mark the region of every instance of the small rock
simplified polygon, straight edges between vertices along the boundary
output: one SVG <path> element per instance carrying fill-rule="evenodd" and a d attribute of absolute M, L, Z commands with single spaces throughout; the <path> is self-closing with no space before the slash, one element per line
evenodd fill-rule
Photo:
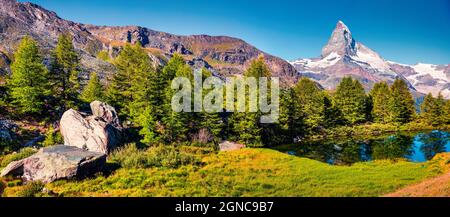
<path fill-rule="evenodd" d="M 0 119 L 0 146 L 2 142 L 8 143 L 13 141 L 15 138 L 15 133 L 13 132 L 17 130 L 17 126 L 13 121 L 4 119 Z"/>
<path fill-rule="evenodd" d="M 220 151 L 230 151 L 239 150 L 246 147 L 245 145 L 233 142 L 227 141 L 225 141 L 219 144 Z"/>

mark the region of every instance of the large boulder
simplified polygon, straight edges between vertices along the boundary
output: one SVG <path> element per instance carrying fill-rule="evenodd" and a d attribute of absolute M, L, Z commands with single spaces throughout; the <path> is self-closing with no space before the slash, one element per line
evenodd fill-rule
<path fill-rule="evenodd" d="M 94 174 L 103 170 L 103 168 L 106 163 L 106 155 L 102 153 L 92 152 L 71 146 L 58 145 L 44 148 L 37 153 L 29 157 L 22 160 L 12 162 L 1 172 L 0 176 L 21 176 L 26 181 L 40 181 L 46 183 L 61 179 L 80 179 Z"/>
<path fill-rule="evenodd" d="M 94 116 L 102 118 L 105 121 L 113 126 L 118 129 L 121 129 L 122 127 L 120 123 L 119 118 L 115 109 L 115 108 L 103 102 L 97 101 L 93 101 L 90 105 L 92 113 Z"/>
<path fill-rule="evenodd" d="M 122 129 L 114 109 L 108 105 L 101 103 L 93 106 L 93 111 L 94 115 L 90 115 L 76 111 L 72 109 L 65 112 L 62 117 L 60 123 L 60 131 L 64 139 L 64 145 L 73 146 L 91 151 L 108 154 L 121 143 L 121 131 Z"/>

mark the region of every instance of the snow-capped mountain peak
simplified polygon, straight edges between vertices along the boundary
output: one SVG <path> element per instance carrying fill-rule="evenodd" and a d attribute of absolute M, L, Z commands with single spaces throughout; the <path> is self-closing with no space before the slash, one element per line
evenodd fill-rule
<path fill-rule="evenodd" d="M 356 41 L 353 39 L 352 34 L 348 27 L 341 21 L 339 21 L 336 25 L 336 26 L 327 44 L 322 50 L 322 57 L 326 57 L 329 55 L 334 52 L 342 56 L 345 55 L 355 55 L 356 53 Z"/>
<path fill-rule="evenodd" d="M 309 77 L 315 80 L 327 89 L 334 89 L 343 77 L 351 76 L 357 79 L 369 90 L 375 82 L 385 81 L 391 83 L 397 78 L 401 78 L 407 82 L 413 92 L 418 91 L 417 95 L 430 93 L 437 95 L 440 91 L 446 98 L 450 98 L 450 65 L 436 65 L 420 63 L 415 65 L 407 65 L 385 60 L 376 52 L 354 39 L 350 30 L 341 20 L 336 25 L 328 42 L 322 50 L 322 54 L 319 58 L 305 59 L 301 59 L 291 62 L 301 75 Z"/>

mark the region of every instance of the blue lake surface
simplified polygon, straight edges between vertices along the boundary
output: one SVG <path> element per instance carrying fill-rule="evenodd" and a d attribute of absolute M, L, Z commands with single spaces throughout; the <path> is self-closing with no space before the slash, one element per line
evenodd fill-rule
<path fill-rule="evenodd" d="M 409 133 L 400 133 L 373 138 L 366 139 L 356 138 L 348 138 L 336 140 L 325 140 L 277 147 L 276 149 L 291 155 L 309 158 L 337 165 L 346 165 L 358 162 L 362 162 L 374 160 L 389 159 L 406 159 L 412 162 L 424 162 L 432 159 L 437 153 L 450 152 L 450 133 L 442 131 L 431 131 L 433 132 Z"/>

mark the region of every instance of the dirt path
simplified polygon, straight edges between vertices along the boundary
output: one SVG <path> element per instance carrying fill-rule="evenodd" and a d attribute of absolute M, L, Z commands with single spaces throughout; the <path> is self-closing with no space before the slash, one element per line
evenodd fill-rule
<path fill-rule="evenodd" d="M 450 172 L 445 174 L 422 182 L 418 184 L 408 186 L 393 193 L 385 195 L 385 197 L 450 197 Z"/>

